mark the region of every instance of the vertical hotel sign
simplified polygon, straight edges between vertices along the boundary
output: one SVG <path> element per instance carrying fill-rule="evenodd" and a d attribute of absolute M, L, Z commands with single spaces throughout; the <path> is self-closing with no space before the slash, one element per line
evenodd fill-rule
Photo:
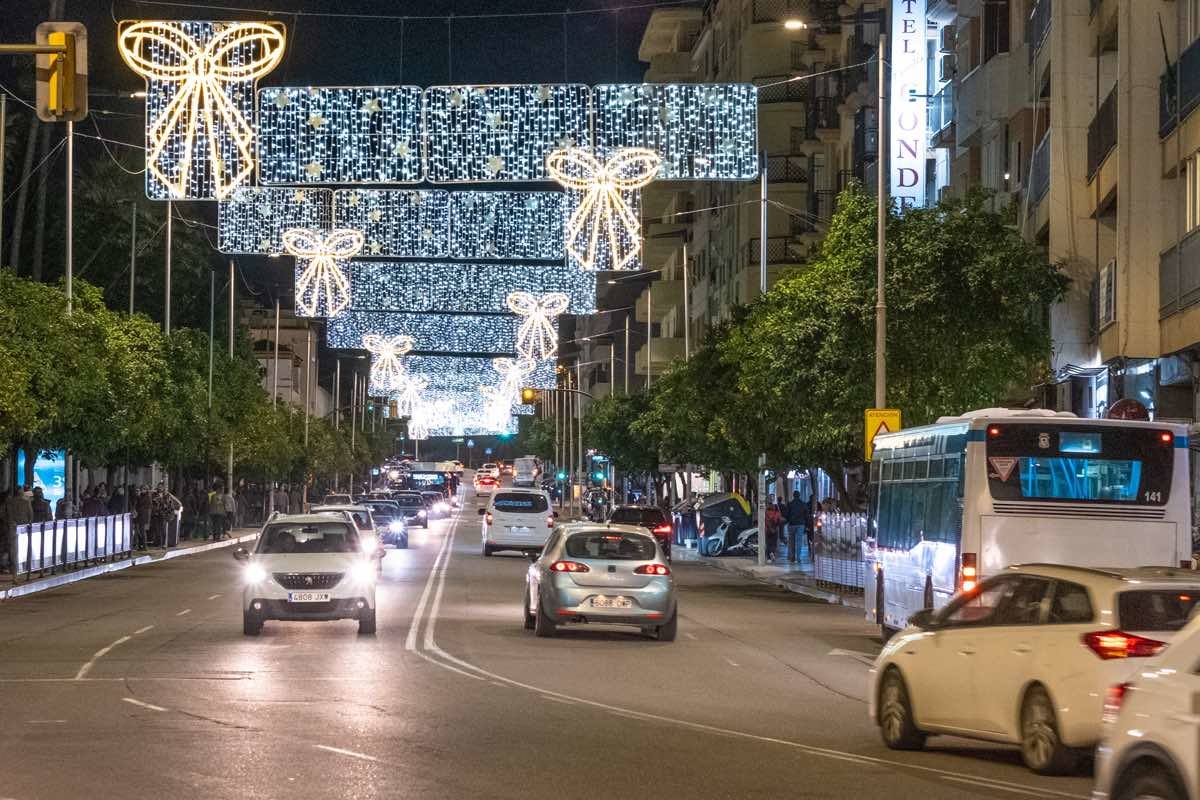
<path fill-rule="evenodd" d="M 927 0 L 892 0 L 892 21 L 890 105 L 890 191 L 900 208 L 925 206 L 925 191 L 927 136 L 927 73 L 928 51 L 926 37 L 926 16 Z"/>

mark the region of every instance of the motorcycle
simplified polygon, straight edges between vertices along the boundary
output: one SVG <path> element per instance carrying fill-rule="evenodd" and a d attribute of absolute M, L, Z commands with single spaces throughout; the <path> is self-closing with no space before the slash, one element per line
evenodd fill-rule
<path fill-rule="evenodd" d="M 705 534 L 700 542 L 700 553 L 707 556 L 738 555 L 757 556 L 758 550 L 758 529 L 754 527 L 744 529 L 735 533 L 731 533 L 732 521 L 730 517 L 724 516 L 717 528 L 712 534 Z"/>

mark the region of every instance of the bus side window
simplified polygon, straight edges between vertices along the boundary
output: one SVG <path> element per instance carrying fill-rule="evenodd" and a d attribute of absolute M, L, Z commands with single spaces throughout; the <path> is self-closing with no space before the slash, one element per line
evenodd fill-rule
<path fill-rule="evenodd" d="M 927 485 L 927 497 L 925 531 L 925 539 L 940 542 L 945 541 L 942 523 L 942 510 L 945 481 L 930 481 Z"/>
<path fill-rule="evenodd" d="M 928 486 L 924 483 L 911 484 L 912 503 L 908 531 L 908 542 L 910 547 L 914 546 L 923 540 L 926 516 L 926 509 L 928 505 Z"/>
<path fill-rule="evenodd" d="M 943 467 L 944 463 L 942 458 L 934 456 L 929 463 L 929 479 L 939 479 L 943 477 Z"/>
<path fill-rule="evenodd" d="M 911 516 L 913 501 L 913 484 L 905 482 L 894 484 L 893 529 L 895 538 L 894 547 L 901 549 L 910 549 L 913 543 L 913 539 L 909 534 L 909 524 Z"/>

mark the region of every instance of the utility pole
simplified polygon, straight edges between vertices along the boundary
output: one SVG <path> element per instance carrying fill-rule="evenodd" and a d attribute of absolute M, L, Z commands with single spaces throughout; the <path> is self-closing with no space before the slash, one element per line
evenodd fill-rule
<path fill-rule="evenodd" d="M 624 334 L 624 395 L 629 396 L 630 349 L 630 317 L 628 312 L 625 317 Z"/>
<path fill-rule="evenodd" d="M 311 406 L 311 389 L 312 343 L 312 331 L 310 326 L 306 332 L 306 350 L 305 375 L 305 407 L 304 430 L 304 444 L 306 451 L 309 443 L 309 422 L 312 411 Z"/>
<path fill-rule="evenodd" d="M 172 228 L 173 206 L 172 201 L 168 200 L 166 205 L 167 213 L 165 236 L 165 294 L 164 317 L 164 331 L 168 336 L 171 331 L 171 290 L 172 248 Z"/>
<path fill-rule="evenodd" d="M 210 313 L 208 363 L 207 410 L 205 450 L 205 490 L 211 489 L 212 484 L 210 455 L 213 394 L 214 341 L 215 331 L 215 270 L 210 270 Z"/>
<path fill-rule="evenodd" d="M 228 321 L 228 356 L 231 368 L 234 355 L 235 284 L 235 265 L 233 259 L 229 260 Z M 227 488 L 232 493 L 234 484 L 233 483 L 234 474 L 233 469 L 233 444 L 231 439 L 227 454 Z"/>
<path fill-rule="evenodd" d="M 135 296 L 136 274 L 136 253 L 137 231 L 137 205 L 136 201 L 131 201 L 131 234 L 130 257 L 129 292 L 129 314 L 131 317 L 134 313 Z"/>
<path fill-rule="evenodd" d="M 340 431 L 340 386 L 341 358 L 336 358 L 334 395 L 335 405 L 334 413 L 335 425 L 335 431 Z M 334 476 L 334 487 L 335 491 L 339 488 L 340 472 L 335 469 Z"/>
<path fill-rule="evenodd" d="M 886 226 L 888 202 L 887 197 L 887 143 L 886 138 L 887 100 L 885 92 L 886 52 L 887 35 L 881 32 L 879 37 L 878 68 L 877 161 L 877 284 L 875 346 L 875 384 L 874 403 L 876 408 L 884 408 L 886 403 L 886 309 L 885 286 L 886 262 Z"/>
<path fill-rule="evenodd" d="M 759 246 L 760 294 L 764 296 L 767 291 L 768 197 L 768 161 L 765 151 L 761 154 L 760 169 L 760 242 Z M 758 565 L 765 566 L 767 562 L 766 519 L 766 452 L 759 454 L 757 489 Z"/>
<path fill-rule="evenodd" d="M 0 199 L 5 197 L 4 165 L 5 161 L 6 135 L 7 101 L 7 93 L 0 93 Z M 0 252 L 3 252 L 4 232 L 4 225 L 3 214 L 0 214 Z"/>
<path fill-rule="evenodd" d="M 646 334 L 647 338 L 646 345 L 646 356 L 647 367 L 646 386 L 647 390 L 652 386 L 652 327 L 653 323 L 652 306 L 652 281 L 647 287 L 647 323 Z"/>
<path fill-rule="evenodd" d="M 683 244 L 683 259 L 682 264 L 684 288 L 683 293 L 684 319 L 684 328 L 685 362 L 690 360 L 690 310 L 689 303 L 690 287 L 689 276 L 688 247 L 686 239 Z"/>
<path fill-rule="evenodd" d="M 586 465 L 583 444 L 583 420 L 582 395 L 577 392 L 574 397 L 577 411 L 578 427 L 578 461 L 580 481 L 580 510 L 582 514 L 582 504 L 584 476 L 589 474 L 590 468 Z M 582 390 L 582 366 L 577 358 L 576 365 L 576 389 Z"/>
<path fill-rule="evenodd" d="M 275 408 L 277 404 L 278 388 L 280 321 L 281 312 L 280 301 L 277 295 L 275 303 L 274 348 L 273 362 L 272 401 L 272 407 Z"/>
<path fill-rule="evenodd" d="M 65 215 L 66 230 L 65 245 L 65 263 L 66 273 L 65 282 L 67 315 L 71 315 L 73 308 L 73 207 L 74 163 L 74 120 L 67 120 L 66 149 L 66 204 Z"/>

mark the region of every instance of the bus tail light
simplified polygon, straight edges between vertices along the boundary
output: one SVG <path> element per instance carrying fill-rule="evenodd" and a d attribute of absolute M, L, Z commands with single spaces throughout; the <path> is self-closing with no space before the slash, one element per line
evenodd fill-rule
<path fill-rule="evenodd" d="M 965 592 L 969 592 L 975 588 L 978 582 L 977 559 L 977 554 L 973 553 L 964 553 L 961 555 L 960 578 L 960 589 Z"/>

